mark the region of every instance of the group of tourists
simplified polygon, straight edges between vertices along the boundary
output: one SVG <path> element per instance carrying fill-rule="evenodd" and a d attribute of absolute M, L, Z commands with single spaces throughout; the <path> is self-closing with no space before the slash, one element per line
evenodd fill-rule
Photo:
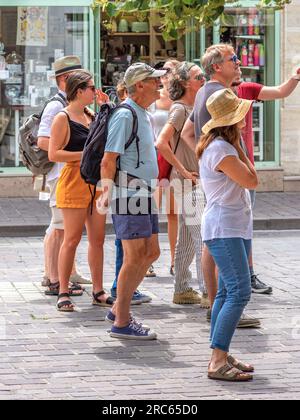
<path fill-rule="evenodd" d="M 95 113 L 88 107 L 96 101 L 98 105 L 109 102 L 109 98 L 95 86 L 92 74 L 81 68 L 79 58 L 74 56 L 63 57 L 55 62 L 54 67 L 59 94 L 63 100 L 49 102 L 43 113 L 39 130 L 39 147 L 48 151 L 49 160 L 56 163 L 47 180 L 50 191 L 51 222 L 45 238 L 45 294 L 57 296 L 57 310 L 71 313 L 76 309 L 72 297 L 83 295 L 84 284 L 90 282 L 78 273 L 75 266 L 75 255 L 85 225 L 88 238 L 88 261 L 92 282 L 92 304 L 109 308 L 105 318 L 111 325 L 110 336 L 118 339 L 153 340 L 158 335 L 143 323 L 136 320 L 130 310 L 131 305 L 151 302 L 151 297 L 141 292 L 139 287 L 145 276 L 155 276 L 155 262 L 160 256 L 158 215 L 162 202 L 166 203 L 170 249 L 170 263 L 168 270 L 174 278 L 173 304 L 194 304 L 208 309 L 207 318 L 211 323 L 211 339 L 212 356 L 208 370 L 208 378 L 231 381 L 247 381 L 252 379 L 253 366 L 241 362 L 229 354 L 229 347 L 236 328 L 260 326 L 260 321 L 243 313 L 252 293 L 272 294 L 272 288 L 260 281 L 254 272 L 252 254 L 253 209 L 258 178 L 254 165 L 252 121 L 252 102 L 258 100 L 272 100 L 286 97 L 297 87 L 300 71 L 280 86 L 268 87 L 255 83 L 243 82 L 239 60 L 230 44 L 218 44 L 208 48 L 201 60 L 201 67 L 193 63 L 172 60 L 165 62 L 161 68 L 153 68 L 144 63 L 135 63 L 128 68 L 116 90 L 122 105 L 114 110 L 107 122 L 105 150 L 99 169 L 101 177 L 96 194 L 96 201 L 92 200 L 91 189 L 80 176 L 80 164 L 90 125 L 95 119 Z M 103 289 L 104 246 L 106 217 L 110 208 L 116 235 L 116 274 L 109 294 Z M 191 265 L 196 255 L 196 261 L 198 290 L 193 289 Z M 137 131 L 132 139 L 133 128 L 136 123 Z"/>

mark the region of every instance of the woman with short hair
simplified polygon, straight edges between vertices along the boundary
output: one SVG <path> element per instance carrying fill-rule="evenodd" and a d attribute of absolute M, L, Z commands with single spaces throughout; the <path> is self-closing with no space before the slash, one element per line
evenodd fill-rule
<path fill-rule="evenodd" d="M 205 81 L 201 68 L 194 63 L 184 62 L 176 66 L 171 75 L 168 89 L 170 98 L 173 102 L 169 112 L 168 120 L 157 139 L 157 148 L 161 154 L 172 166 L 172 171 L 170 177 L 170 184 L 174 191 L 175 197 L 179 210 L 179 233 L 175 251 L 175 290 L 172 303 L 181 304 L 203 304 L 202 299 L 198 292 L 191 287 L 192 274 L 190 270 L 190 266 L 196 253 L 197 276 L 201 291 L 205 292 L 203 281 L 201 261 L 202 243 L 200 222 L 204 201 L 201 187 L 198 182 L 198 164 L 195 154 L 180 137 L 182 129 L 193 108 L 195 97 L 198 91 L 203 85 Z"/>

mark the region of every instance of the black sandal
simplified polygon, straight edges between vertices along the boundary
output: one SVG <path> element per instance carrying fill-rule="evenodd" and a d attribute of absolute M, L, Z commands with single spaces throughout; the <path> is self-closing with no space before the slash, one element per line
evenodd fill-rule
<path fill-rule="evenodd" d="M 52 296 L 57 296 L 59 295 L 59 291 L 60 283 L 58 282 L 54 283 L 50 283 L 47 290 L 45 291 L 45 295 Z M 82 296 L 83 292 L 85 289 L 78 285 L 74 285 L 72 282 L 71 285 L 69 288 L 69 295 L 74 296 Z"/>
<path fill-rule="evenodd" d="M 105 295 L 107 293 L 103 290 L 95 294 L 93 292 L 93 300 L 92 304 L 98 306 L 105 307 L 109 307 L 113 306 L 114 302 L 114 299 L 110 296 L 104 301 L 99 300 L 101 299 L 97 299 L 101 296 Z"/>
<path fill-rule="evenodd" d="M 56 304 L 57 310 L 63 312 L 73 312 L 74 310 L 74 305 L 70 299 L 65 299 L 67 300 L 63 300 L 63 301 Z M 69 293 L 62 293 L 58 295 L 58 300 L 63 297 L 69 298 Z"/>

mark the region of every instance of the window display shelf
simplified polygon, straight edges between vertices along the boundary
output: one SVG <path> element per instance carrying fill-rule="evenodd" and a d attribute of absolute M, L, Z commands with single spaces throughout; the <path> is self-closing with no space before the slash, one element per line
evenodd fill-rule
<path fill-rule="evenodd" d="M 114 33 L 110 33 L 109 36 L 117 37 L 128 36 L 150 36 L 150 32 L 145 33 L 139 32 L 116 32 Z"/>
<path fill-rule="evenodd" d="M 258 71 L 264 71 L 264 67 L 263 66 L 259 67 L 261 66 L 240 66 L 241 69 L 246 69 Z"/>
<path fill-rule="evenodd" d="M 242 39 L 255 40 L 263 40 L 264 37 L 261 35 L 235 35 L 234 38 Z"/>

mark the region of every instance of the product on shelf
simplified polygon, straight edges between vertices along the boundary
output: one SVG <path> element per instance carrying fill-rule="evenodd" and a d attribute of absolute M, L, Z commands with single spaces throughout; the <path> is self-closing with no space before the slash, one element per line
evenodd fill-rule
<path fill-rule="evenodd" d="M 259 64 L 260 66 L 264 66 L 265 64 L 265 53 L 264 46 L 263 44 L 259 44 Z"/>
<path fill-rule="evenodd" d="M 248 66 L 253 66 L 254 64 L 254 43 L 250 40 L 248 44 Z"/>
<path fill-rule="evenodd" d="M 243 44 L 241 51 L 241 60 L 242 66 L 248 66 L 248 54 L 247 45 L 245 44 Z"/>
<path fill-rule="evenodd" d="M 256 43 L 254 47 L 254 57 L 253 55 L 254 61 L 254 66 L 260 66 L 260 61 L 259 48 L 259 44 Z"/>

